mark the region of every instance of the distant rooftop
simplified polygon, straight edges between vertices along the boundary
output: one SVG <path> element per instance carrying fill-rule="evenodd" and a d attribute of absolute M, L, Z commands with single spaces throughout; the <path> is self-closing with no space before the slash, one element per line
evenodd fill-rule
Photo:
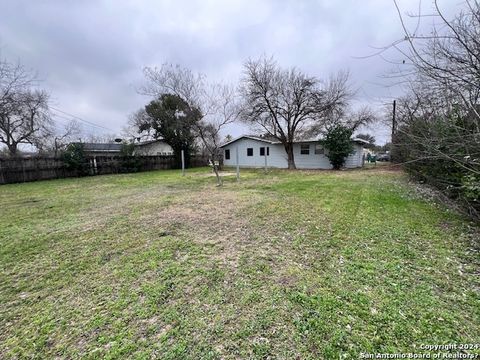
<path fill-rule="evenodd" d="M 136 141 L 135 146 L 141 146 L 150 144 L 158 142 L 165 142 L 163 138 L 159 138 L 157 139 L 149 140 L 137 142 Z"/>
<path fill-rule="evenodd" d="M 85 152 L 86 151 L 95 152 L 118 152 L 122 149 L 122 144 L 120 143 L 81 143 L 84 147 Z"/>

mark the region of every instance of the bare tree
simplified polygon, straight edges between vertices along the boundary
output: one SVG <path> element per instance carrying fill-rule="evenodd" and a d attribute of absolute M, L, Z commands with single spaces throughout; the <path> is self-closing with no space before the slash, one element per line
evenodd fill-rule
<path fill-rule="evenodd" d="M 478 105 L 480 98 L 480 39 L 480 2 L 473 0 L 465 0 L 465 8 L 451 20 L 447 19 L 440 7 L 437 0 L 434 1 L 434 14 L 430 15 L 435 17 L 439 22 L 431 28 L 428 35 L 418 34 L 419 25 L 413 30 L 409 30 L 396 0 L 393 0 L 397 10 L 404 33 L 404 38 L 403 42 L 407 45 L 406 49 L 396 45 L 394 46 L 404 58 L 403 63 L 406 63 L 406 70 L 398 69 L 394 76 L 403 76 L 408 78 L 409 86 L 418 88 L 427 81 L 431 92 L 448 96 L 441 96 L 449 101 L 450 105 L 455 104 L 462 104 L 469 109 L 480 123 L 480 115 L 478 111 Z M 422 14 L 417 14 L 419 21 L 423 18 Z"/>
<path fill-rule="evenodd" d="M 406 86 L 406 95 L 397 100 L 397 124 L 393 138 L 393 158 L 403 163 L 410 172 L 433 184 L 454 197 L 464 199 L 468 205 L 470 213 L 480 217 L 480 128 L 480 3 L 476 1 L 466 0 L 464 9 L 451 19 L 447 18 L 434 0 L 434 14 L 428 14 L 437 20 L 427 35 L 422 35 L 418 29 L 423 16 L 417 13 L 418 23 L 414 30 L 409 30 L 396 0 L 394 1 L 404 31 L 403 48 L 398 41 L 393 46 L 404 59 L 393 75 L 396 79 L 401 78 Z"/>
<path fill-rule="evenodd" d="M 96 143 L 113 143 L 119 137 L 115 134 L 110 133 L 102 133 L 104 134 L 96 133 L 90 133 L 85 136 L 84 140 L 87 142 Z"/>
<path fill-rule="evenodd" d="M 205 76 L 201 74 L 197 74 L 188 68 L 184 68 L 179 65 L 164 63 L 160 68 L 154 67 L 145 67 L 143 71 L 146 79 L 147 83 L 139 89 L 139 93 L 157 98 L 166 93 L 177 95 L 193 107 L 199 108 L 206 112 L 205 108 L 207 95 L 206 92 Z"/>
<path fill-rule="evenodd" d="M 16 156 L 19 144 L 35 144 L 39 137 L 46 137 L 52 130 L 52 123 L 48 106 L 49 100 L 49 96 L 45 91 L 34 89 L 37 81 L 35 76 L 32 72 L 28 71 L 20 64 L 15 65 L 3 60 L 0 64 L 0 142 L 6 145 L 11 156 Z"/>
<path fill-rule="evenodd" d="M 324 119 L 321 121 L 314 122 L 309 128 L 307 128 L 303 135 L 304 137 L 309 138 L 320 135 L 324 135 L 331 129 L 338 126 L 342 126 L 350 130 L 352 133 L 358 130 L 363 126 L 376 122 L 378 119 L 377 115 L 369 106 L 365 106 L 357 110 L 353 110 L 347 106 L 334 107 L 333 111 L 328 112 Z"/>
<path fill-rule="evenodd" d="M 270 136 L 279 140 L 283 145 L 287 154 L 288 164 L 288 169 L 295 169 L 293 146 L 294 141 L 309 128 L 316 123 L 321 123 L 338 108 L 344 107 L 351 94 L 347 87 L 348 73 L 341 73 L 325 82 L 306 74 L 295 68 L 281 69 L 273 59 L 264 57 L 257 60 L 248 60 L 244 66 L 244 75 L 242 80 L 241 91 L 243 98 L 243 103 L 241 115 L 243 121 L 263 130 Z"/>
<path fill-rule="evenodd" d="M 124 138 L 131 139 L 132 142 L 138 141 L 153 140 L 155 136 L 154 132 L 152 128 L 146 128 L 142 125 L 150 121 L 149 116 L 146 112 L 145 107 L 136 111 L 129 116 L 128 122 L 127 126 L 122 129 L 122 135 Z"/>
<path fill-rule="evenodd" d="M 208 107 L 210 112 L 199 121 L 195 126 L 197 134 L 201 141 L 211 160 L 213 169 L 217 179 L 217 185 L 222 186 L 222 180 L 220 176 L 218 166 L 221 156 L 220 148 L 221 142 L 221 132 L 224 127 L 236 121 L 239 114 L 239 108 L 237 100 L 237 96 L 233 87 L 222 84 L 215 84 L 210 86 L 208 93 L 208 98 L 209 102 Z"/>
<path fill-rule="evenodd" d="M 81 134 L 81 128 L 79 123 L 75 120 L 68 121 L 68 123 L 61 127 L 53 129 L 52 132 L 49 132 L 43 136 L 37 136 L 34 144 L 40 152 L 45 153 L 53 153 L 56 158 L 59 154 L 59 152 L 65 149 L 68 144 L 78 139 Z"/>
<path fill-rule="evenodd" d="M 221 132 L 227 125 L 237 120 L 239 114 L 237 96 L 234 88 L 228 85 L 217 83 L 208 83 L 202 74 L 197 74 L 189 69 L 177 65 L 165 64 L 158 68 L 145 68 L 144 73 L 148 82 L 140 89 L 140 93 L 158 98 L 164 94 L 173 94 L 181 98 L 190 106 L 198 110 L 198 121 L 193 125 L 197 136 L 210 158 L 217 180 L 218 185 L 222 184 L 218 166 L 218 162 L 220 158 L 220 150 Z"/>
<path fill-rule="evenodd" d="M 0 96 L 0 106 L 7 106 L 11 101 L 11 97 L 16 93 L 31 87 L 37 83 L 36 74 L 26 70 L 20 63 L 14 64 L 4 60 L 0 60 L 0 87 L 1 91 Z"/>
<path fill-rule="evenodd" d="M 403 133 L 403 141 L 409 139 L 413 142 L 423 144 L 424 150 L 422 157 L 442 158 L 453 162 L 473 174 L 480 175 L 479 163 L 480 157 L 477 146 L 480 142 L 480 2 L 467 0 L 465 8 L 451 20 L 447 19 L 438 5 L 438 1 L 434 0 L 434 16 L 440 21 L 440 25 L 434 25 L 429 36 L 422 35 L 408 29 L 396 1 L 394 0 L 405 35 L 407 50 L 400 50 L 402 55 L 407 58 L 410 66 L 414 71 L 407 74 L 400 72 L 408 78 L 407 95 L 399 100 L 398 130 Z M 418 125 L 420 119 L 428 130 L 445 120 L 451 131 L 443 140 L 452 146 L 439 146 L 440 138 L 432 139 L 432 133 L 413 133 L 408 125 L 414 122 Z M 463 151 L 458 151 L 458 145 L 463 145 Z M 450 141 L 455 137 L 454 144 Z M 417 14 L 420 20 L 422 14 Z"/>

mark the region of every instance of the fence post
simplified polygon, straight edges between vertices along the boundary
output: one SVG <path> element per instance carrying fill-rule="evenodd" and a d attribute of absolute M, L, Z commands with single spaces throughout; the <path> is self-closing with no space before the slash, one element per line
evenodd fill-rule
<path fill-rule="evenodd" d="M 7 182 L 5 181 L 3 173 L 2 161 L 0 158 L 0 184 L 3 184 Z"/>
<path fill-rule="evenodd" d="M 238 144 L 236 147 L 236 177 L 238 182 L 240 179 L 240 174 L 239 163 L 239 159 Z"/>
<path fill-rule="evenodd" d="M 265 168 L 264 171 L 266 175 L 267 172 L 267 148 L 269 148 L 265 146 L 264 149 L 264 164 Z"/>
<path fill-rule="evenodd" d="M 184 155 L 184 151 L 182 148 L 181 152 L 181 156 L 182 168 L 182 176 L 186 175 L 185 174 L 185 164 Z"/>

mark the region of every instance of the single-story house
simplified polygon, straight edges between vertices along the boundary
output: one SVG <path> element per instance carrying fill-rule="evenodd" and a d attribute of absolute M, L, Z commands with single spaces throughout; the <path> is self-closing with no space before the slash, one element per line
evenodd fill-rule
<path fill-rule="evenodd" d="M 156 139 L 158 140 L 153 140 L 135 143 L 135 149 L 134 151 L 135 155 L 151 156 L 152 155 L 173 155 L 173 148 L 162 139 Z"/>
<path fill-rule="evenodd" d="M 116 156 L 120 155 L 120 152 L 122 147 L 122 143 L 81 143 L 83 146 L 84 152 L 86 156 Z"/>
<path fill-rule="evenodd" d="M 137 155 L 147 156 L 160 155 L 173 155 L 173 149 L 162 138 L 157 140 L 153 140 L 135 143 L 134 154 Z M 122 147 L 122 143 L 118 143 L 82 143 L 84 151 L 87 156 L 119 156 L 121 152 Z"/>
<path fill-rule="evenodd" d="M 282 143 L 277 140 L 273 140 L 255 136 L 245 135 L 232 140 L 222 145 L 224 161 L 225 166 L 237 166 L 237 150 L 238 152 L 238 162 L 240 167 L 264 167 L 266 158 L 268 167 L 279 168 L 288 168 L 287 154 Z M 320 140 L 296 141 L 293 146 L 295 164 L 298 169 L 331 169 L 332 167 L 328 158 L 325 154 L 325 150 Z M 362 167 L 364 163 L 363 149 L 366 142 L 365 140 L 353 138 L 352 141 L 354 145 L 354 153 L 347 157 L 345 165 L 348 168 L 353 168 Z"/>

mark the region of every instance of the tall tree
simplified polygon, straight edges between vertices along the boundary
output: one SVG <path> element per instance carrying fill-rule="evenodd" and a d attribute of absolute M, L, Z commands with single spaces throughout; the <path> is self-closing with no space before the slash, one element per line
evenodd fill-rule
<path fill-rule="evenodd" d="M 209 107 L 208 95 L 206 89 L 205 76 L 201 74 L 195 74 L 192 70 L 176 65 L 165 63 L 160 68 L 154 67 L 145 67 L 143 71 L 146 81 L 145 85 L 140 88 L 139 93 L 157 98 L 164 94 L 172 94 L 176 95 L 185 101 L 190 107 L 199 109 L 202 114 L 208 113 Z"/>
<path fill-rule="evenodd" d="M 145 108 L 145 112 L 148 116 L 143 116 L 143 122 L 138 123 L 140 131 L 144 131 L 149 129 L 153 129 L 156 138 L 161 138 L 172 147 L 176 160 L 176 166 L 181 167 L 181 151 L 184 150 L 185 162 L 187 168 L 190 164 L 190 156 L 194 148 L 195 140 L 194 126 L 200 120 L 201 115 L 198 109 L 192 107 L 183 99 L 177 95 L 171 94 L 163 94 L 156 100 L 151 101 Z"/>
<path fill-rule="evenodd" d="M 406 84 L 406 95 L 397 100 L 396 125 L 392 140 L 392 159 L 397 162 L 402 162 L 410 173 L 435 186 L 446 194 L 459 200 L 465 204 L 469 214 L 480 218 L 480 127 L 480 36 L 480 2 L 472 0 L 463 1 L 464 8 L 450 19 L 445 16 L 436 0 L 433 4 L 434 8 L 432 13 L 428 14 L 428 19 L 436 18 L 426 36 L 419 31 L 423 14 L 416 14 L 417 24 L 414 30 L 409 30 L 396 0 L 394 1 L 404 32 L 404 38 L 385 48 L 384 52 L 391 47 L 397 50 L 396 54 L 402 59 L 393 75 L 395 79 L 401 78 L 402 82 Z"/>
<path fill-rule="evenodd" d="M 417 13 L 418 23 L 415 30 L 411 31 L 407 27 L 396 0 L 394 1 L 404 32 L 403 42 L 407 45 L 403 48 L 393 45 L 395 49 L 399 50 L 402 57 L 404 66 L 398 68 L 394 76 L 403 76 L 417 87 L 428 83 L 429 92 L 449 99 L 449 104 L 462 104 L 470 110 L 480 128 L 480 114 L 478 110 L 478 106 L 480 99 L 480 43 L 478 39 L 480 35 L 480 3 L 475 0 L 465 0 L 464 9 L 450 20 L 442 11 L 437 0 L 434 0 L 433 14 L 429 14 L 428 18 L 435 17 L 437 21 L 429 31 L 428 35 L 421 34 L 418 30 L 422 15 Z"/>
<path fill-rule="evenodd" d="M 35 89 L 36 81 L 35 74 L 27 70 L 20 64 L 15 65 L 6 61 L 0 61 L 0 142 L 7 146 L 10 155 L 14 156 L 18 153 L 18 144 L 35 144 L 36 140 L 41 136 L 45 136 L 52 131 L 52 123 L 48 108 L 49 96 L 45 91 Z"/>
<path fill-rule="evenodd" d="M 283 145 L 287 154 L 288 166 L 291 170 L 295 168 L 295 163 L 293 149 L 293 144 L 309 126 L 317 122 L 321 122 L 337 108 L 345 106 L 350 94 L 347 84 L 348 73 L 341 73 L 325 82 L 306 74 L 295 68 L 285 69 L 280 68 L 272 58 L 261 58 L 257 60 L 249 60 L 245 63 L 241 89 L 241 93 L 243 97 L 243 108 L 241 114 L 243 121 L 263 130 L 272 137 L 280 141 Z"/>
<path fill-rule="evenodd" d="M 212 162 L 218 185 L 222 183 L 216 164 L 219 157 L 219 149 L 221 133 L 226 126 L 236 120 L 239 112 L 236 93 L 234 88 L 228 85 L 220 83 L 209 83 L 202 74 L 198 74 L 189 69 L 177 65 L 165 64 L 158 68 L 145 67 L 144 72 L 147 82 L 139 91 L 143 94 L 153 96 L 161 94 L 169 94 L 181 100 L 191 110 L 195 121 L 192 122 L 194 132 L 208 154 Z"/>

